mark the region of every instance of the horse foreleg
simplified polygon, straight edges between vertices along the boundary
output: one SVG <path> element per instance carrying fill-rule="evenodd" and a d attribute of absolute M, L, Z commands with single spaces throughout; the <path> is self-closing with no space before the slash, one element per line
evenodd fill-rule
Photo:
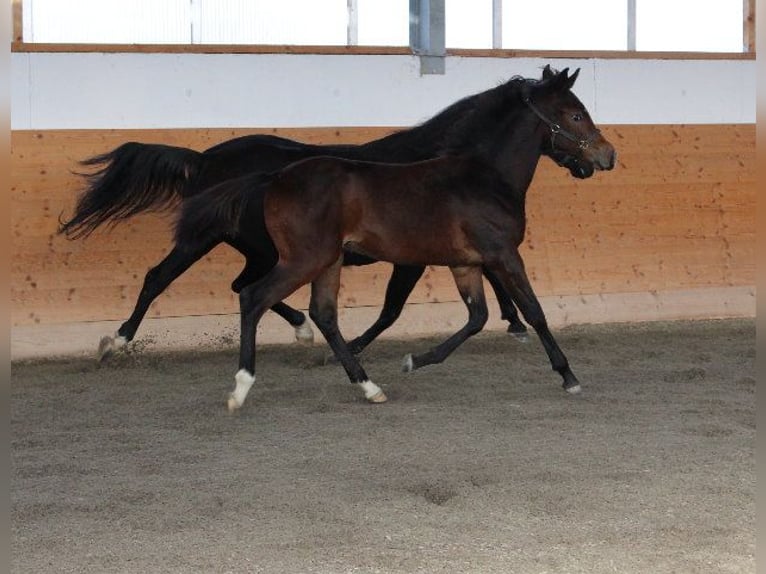
<path fill-rule="evenodd" d="M 122 324 L 113 337 L 107 335 L 101 339 L 98 351 L 98 361 L 103 360 L 115 351 L 123 347 L 134 338 L 140 324 L 153 301 L 176 279 L 213 248 L 218 242 L 210 242 L 199 245 L 180 247 L 176 245 L 162 261 L 146 273 L 143 285 L 130 318 Z"/>
<path fill-rule="evenodd" d="M 527 328 L 521 320 L 510 296 L 492 272 L 485 268 L 484 273 L 495 293 L 501 312 L 501 318 L 510 322 L 506 331 L 520 342 L 526 342 L 529 340 Z"/>
<path fill-rule="evenodd" d="M 409 372 L 426 365 L 439 363 L 443 361 L 467 339 L 480 331 L 486 323 L 488 318 L 488 311 L 483 288 L 481 268 L 476 267 L 458 267 L 450 268 L 457 287 L 469 313 L 469 317 L 466 325 L 448 339 L 433 349 L 421 355 L 415 355 L 409 354 L 404 357 L 403 370 Z"/>
<path fill-rule="evenodd" d="M 568 392 L 574 394 L 578 393 L 582 390 L 579 382 L 571 370 L 566 357 L 558 345 L 549 329 L 544 313 L 532 289 L 524 268 L 524 264 L 517 250 L 514 249 L 505 255 L 502 261 L 491 266 L 491 271 L 496 274 L 502 285 L 510 294 L 518 306 L 526 321 L 534 328 L 541 340 L 554 370 L 558 372 L 563 378 L 563 388 Z"/>
<path fill-rule="evenodd" d="M 343 366 L 351 382 L 359 385 L 368 401 L 372 403 L 379 403 L 386 402 L 387 398 L 381 389 L 371 381 L 340 333 L 337 320 L 337 301 L 340 284 L 340 274 L 342 266 L 342 255 L 338 260 L 315 278 L 312 284 L 309 314 L 311 318 L 322 333 L 338 360 Z"/>
<path fill-rule="evenodd" d="M 387 286 L 383 308 L 377 320 L 363 334 L 349 342 L 348 345 L 352 353 L 359 354 L 375 339 L 398 319 L 405 303 L 417 282 L 423 275 L 426 267 L 418 266 L 395 265 L 392 275 Z"/>

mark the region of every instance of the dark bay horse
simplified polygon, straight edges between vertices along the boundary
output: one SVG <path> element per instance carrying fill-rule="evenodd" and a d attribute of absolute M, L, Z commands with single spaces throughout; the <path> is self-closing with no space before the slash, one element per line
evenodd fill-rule
<path fill-rule="evenodd" d="M 350 159 L 404 163 L 438 157 L 457 145 L 481 145 L 481 140 L 475 141 L 475 119 L 486 91 L 460 100 L 424 123 L 363 145 L 309 145 L 270 135 L 245 136 L 224 142 L 201 153 L 190 149 L 153 144 L 127 143 L 110 152 L 85 161 L 83 165 L 100 168 L 86 176 L 89 184 L 78 200 L 73 217 L 61 223 L 60 232 L 71 238 L 85 237 L 102 224 L 118 222 L 142 212 L 172 208 L 215 184 L 251 173 L 267 173 L 280 169 L 293 162 L 313 156 L 328 155 Z M 272 265 L 253 257 L 250 248 L 236 237 L 225 237 L 194 245 L 195 249 L 174 247 L 163 260 L 147 272 L 132 314 L 120 327 L 114 336 L 103 337 L 99 349 L 100 360 L 133 339 L 151 303 L 177 278 L 218 244 L 225 241 L 246 257 L 245 269 L 231 285 L 234 291 L 263 274 Z M 378 320 L 349 346 L 357 354 L 397 319 L 407 298 L 424 271 L 424 266 L 396 264 L 387 288 L 384 305 Z M 496 293 L 503 318 L 509 321 L 508 331 L 523 340 L 527 330 L 519 318 L 512 301 L 492 275 L 487 276 Z M 585 178 L 593 175 L 593 165 L 558 148 L 552 148 L 546 154 L 576 177 Z M 304 314 L 279 301 L 271 308 L 295 327 L 297 339 L 313 340 L 313 334 Z M 343 264 L 360 265 L 372 263 L 375 259 L 347 251 Z M 553 75 L 547 66 L 543 75 Z"/>
<path fill-rule="evenodd" d="M 563 388 L 574 394 L 581 387 L 548 327 L 543 312 L 527 278 L 518 248 L 525 234 L 525 196 L 541 156 L 555 147 L 603 171 L 615 167 L 615 150 L 594 125 L 586 109 L 570 90 L 579 72 L 555 74 L 546 74 L 542 80 L 516 78 L 484 94 L 463 140 L 454 142 L 443 157 L 402 165 L 373 163 L 328 157 L 309 158 L 296 163 L 271 176 L 247 176 L 221 184 L 186 202 L 176 228 L 176 243 L 195 251 L 196 245 L 224 235 L 247 244 L 265 260 L 276 262 L 266 274 L 240 289 L 241 332 L 239 368 L 228 404 L 230 411 L 240 408 L 255 379 L 255 327 L 266 310 L 306 283 L 312 283 L 309 314 L 346 370 L 351 382 L 359 385 L 370 402 L 386 401 L 384 393 L 369 378 L 338 330 L 337 299 L 344 251 L 409 266 L 448 265 L 469 314 L 468 324 L 436 349 L 419 356 L 408 356 L 406 365 L 410 369 L 433 363 L 483 327 L 488 315 L 481 274 L 487 270 L 516 303 L 524 317 L 540 337 L 554 370 L 563 377 Z"/>

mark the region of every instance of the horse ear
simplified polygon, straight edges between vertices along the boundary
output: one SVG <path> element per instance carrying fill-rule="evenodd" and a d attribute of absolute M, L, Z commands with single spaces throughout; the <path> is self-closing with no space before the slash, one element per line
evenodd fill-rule
<path fill-rule="evenodd" d="M 551 86 L 553 89 L 564 90 L 570 90 L 574 84 L 580 72 L 579 67 L 570 77 L 569 72 L 569 68 L 564 68 L 551 82 Z"/>
<path fill-rule="evenodd" d="M 567 89 L 568 75 L 569 68 L 565 68 L 557 73 L 553 73 L 550 78 L 549 85 L 552 90 L 563 90 Z"/>
<path fill-rule="evenodd" d="M 542 77 L 543 80 L 548 80 L 552 78 L 556 75 L 556 72 L 551 68 L 550 64 L 546 64 L 543 70 Z"/>
<path fill-rule="evenodd" d="M 571 88 L 574 84 L 580 72 L 580 68 L 579 68 L 568 78 L 567 85 L 568 89 L 572 89 Z"/>

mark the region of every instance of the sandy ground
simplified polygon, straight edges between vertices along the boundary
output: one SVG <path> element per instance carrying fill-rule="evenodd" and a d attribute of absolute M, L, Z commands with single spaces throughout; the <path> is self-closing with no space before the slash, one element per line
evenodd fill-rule
<path fill-rule="evenodd" d="M 755 323 L 749 320 L 574 327 L 556 333 L 585 389 L 579 397 L 565 395 L 536 338 L 524 346 L 502 333 L 484 333 L 471 340 L 445 363 L 407 375 L 398 372 L 402 354 L 432 345 L 434 340 L 387 341 L 374 344 L 363 357 L 367 371 L 391 398 L 385 405 L 367 405 L 338 365 L 322 365 L 326 347 L 273 346 L 259 349 L 258 380 L 242 412 L 231 417 L 223 406 L 236 370 L 236 351 L 165 355 L 134 351 L 100 366 L 89 359 L 12 365 L 11 474 L 12 572 L 83 572 L 454 573 L 712 573 L 755 572 Z"/>

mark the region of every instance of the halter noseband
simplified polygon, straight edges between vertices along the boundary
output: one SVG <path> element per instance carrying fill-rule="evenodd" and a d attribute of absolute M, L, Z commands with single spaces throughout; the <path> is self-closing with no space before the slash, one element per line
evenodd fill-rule
<path fill-rule="evenodd" d="M 555 150 L 555 138 L 559 135 L 577 144 L 579 149 L 584 150 L 589 148 L 592 138 L 583 139 L 578 137 L 574 134 L 564 129 L 557 123 L 553 121 L 543 114 L 537 106 L 533 104 L 529 95 L 523 95 L 523 101 L 539 119 L 549 127 L 551 131 L 551 145 L 554 152 Z M 600 133 L 597 129 L 595 133 Z"/>

